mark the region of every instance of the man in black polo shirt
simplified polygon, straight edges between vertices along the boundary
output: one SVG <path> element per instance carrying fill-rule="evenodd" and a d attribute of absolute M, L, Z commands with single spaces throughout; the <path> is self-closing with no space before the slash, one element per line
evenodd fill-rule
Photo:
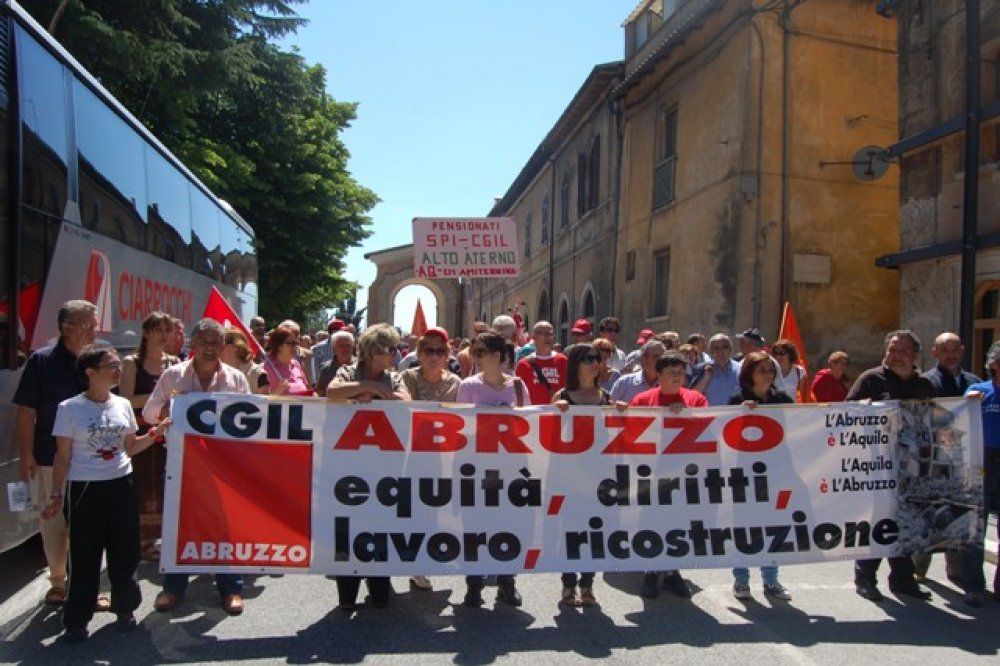
<path fill-rule="evenodd" d="M 847 401 L 866 400 L 882 401 L 887 400 L 929 399 L 935 397 L 936 391 L 931 381 L 917 373 L 915 362 L 921 344 L 919 338 L 910 330 L 898 330 L 887 334 L 885 356 L 881 366 L 866 370 L 858 378 L 846 397 Z M 921 589 L 914 577 L 914 564 L 911 556 L 888 557 L 890 566 L 889 588 L 894 594 L 910 596 L 923 600 L 929 599 L 931 594 Z M 877 586 L 876 574 L 882 558 L 859 560 L 855 561 L 855 576 L 856 590 L 859 595 L 872 601 L 882 601 L 882 595 Z"/>
<path fill-rule="evenodd" d="M 55 345 L 36 350 L 28 359 L 13 399 L 15 406 L 15 438 L 19 448 L 21 480 L 37 480 L 38 505 L 43 505 L 56 496 L 61 497 L 63 488 L 52 488 L 52 469 L 56 446 L 52 431 L 59 403 L 80 393 L 87 387 L 76 367 L 77 356 L 81 349 L 94 341 L 97 324 L 96 307 L 88 301 L 74 300 L 63 303 L 58 312 L 59 339 Z M 60 512 L 53 519 L 41 521 L 40 530 L 49 572 L 50 588 L 45 597 L 46 603 L 61 604 L 66 598 L 68 535 L 66 524 Z"/>

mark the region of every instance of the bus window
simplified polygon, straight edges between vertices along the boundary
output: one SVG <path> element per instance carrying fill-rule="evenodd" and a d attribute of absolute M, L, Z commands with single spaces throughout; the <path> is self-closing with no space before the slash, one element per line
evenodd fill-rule
<path fill-rule="evenodd" d="M 19 25 L 16 30 L 17 60 L 21 121 L 20 136 L 22 143 L 22 185 L 20 207 L 20 272 L 17 285 L 10 285 L 21 293 L 16 355 L 18 362 L 23 361 L 30 350 L 32 333 L 37 320 L 40 298 L 26 298 L 24 294 L 40 294 L 69 197 L 68 173 L 67 169 L 69 149 L 67 134 L 68 124 L 66 96 L 66 75 L 62 66 L 33 39 Z"/>
<path fill-rule="evenodd" d="M 216 204 L 198 188 L 192 185 L 190 189 L 192 222 L 192 247 L 193 263 L 192 268 L 196 271 L 217 280 L 221 280 L 221 274 L 222 260 L 220 242 L 219 222 Z"/>
<path fill-rule="evenodd" d="M 10 314 L 10 301 L 11 295 L 8 291 L 8 266 L 4 266 L 0 271 L 0 369 L 5 369 L 18 362 L 10 356 L 14 345 L 10 338 L 12 322 L 17 322 L 17 316 Z M 10 139 L 8 130 L 9 106 L 9 97 L 5 88 L 0 88 L 0 183 L 10 183 L 9 164 L 9 153 Z M 0 188 L 0 257 L 10 257 L 9 246 L 10 225 L 9 206 L 9 190 L 5 186 Z M 6 39 L 4 39 L 4 47 L 6 47 Z"/>
<path fill-rule="evenodd" d="M 233 220 L 223 210 L 218 210 L 217 214 L 219 222 L 222 263 L 222 282 L 227 285 L 238 289 L 240 285 L 241 261 L 240 238 L 241 230 Z"/>
<path fill-rule="evenodd" d="M 145 162 L 149 195 L 147 250 L 153 255 L 180 265 L 186 268 L 191 268 L 190 236 L 191 232 L 189 190 L 189 181 L 181 174 L 155 149 L 147 144 L 145 148 Z"/>
<path fill-rule="evenodd" d="M 135 166 L 143 164 L 143 141 L 126 123 L 83 84 L 75 80 L 73 84 L 77 142 L 79 159 L 79 199 L 82 219 L 84 226 L 136 249 L 145 250 L 147 232 L 145 218 L 147 202 L 144 170 Z"/>

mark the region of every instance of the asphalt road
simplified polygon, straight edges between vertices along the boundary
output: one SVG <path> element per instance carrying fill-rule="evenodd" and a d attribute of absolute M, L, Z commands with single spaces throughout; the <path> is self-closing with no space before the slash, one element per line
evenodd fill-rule
<path fill-rule="evenodd" d="M 335 581 L 316 576 L 253 577 L 247 581 L 245 614 L 228 618 L 221 609 L 209 576 L 195 579 L 182 606 L 169 615 L 151 609 L 160 578 L 151 564 L 139 570 L 144 598 L 138 613 L 140 628 L 127 635 L 114 631 L 111 614 L 98 615 L 90 625 L 91 637 L 80 645 L 66 645 L 56 640 L 61 630 L 60 614 L 39 601 L 47 588 L 39 541 L 34 540 L 0 558 L 0 663 L 68 663 L 148 664 L 165 662 L 344 663 L 573 663 L 596 658 L 615 663 L 810 663 L 829 664 L 877 663 L 996 663 L 1000 642 L 1000 603 L 990 598 L 983 609 L 971 609 L 962 602 L 962 594 L 945 578 L 943 558 L 937 555 L 931 569 L 933 600 L 927 603 L 894 598 L 885 587 L 886 566 L 880 574 L 886 601 L 875 605 L 854 594 L 850 562 L 784 567 L 780 577 L 795 597 L 789 604 L 764 598 L 756 571 L 752 576 L 755 600 L 741 603 L 731 595 L 731 574 L 725 570 L 687 571 L 695 594 L 689 602 L 665 593 L 650 602 L 638 597 L 640 574 L 600 574 L 594 588 L 601 606 L 586 610 L 558 607 L 559 576 L 542 574 L 518 577 L 525 603 L 521 609 L 493 605 L 494 588 L 486 588 L 487 606 L 470 610 L 460 605 L 465 585 L 460 577 L 434 577 L 434 592 L 410 591 L 405 577 L 392 580 L 398 593 L 389 609 L 379 610 L 362 606 L 352 616 L 337 610 Z M 990 582 L 996 568 L 988 563 L 985 574 Z"/>

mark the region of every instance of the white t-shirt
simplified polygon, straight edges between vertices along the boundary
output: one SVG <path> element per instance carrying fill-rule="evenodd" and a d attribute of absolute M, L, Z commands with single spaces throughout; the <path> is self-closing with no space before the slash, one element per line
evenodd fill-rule
<path fill-rule="evenodd" d="M 71 457 L 67 480 L 74 481 L 106 481 L 126 476 L 132 472 L 131 460 L 124 450 L 124 438 L 138 430 L 133 410 L 128 400 L 112 393 L 105 403 L 93 402 L 82 393 L 59 404 L 52 434 L 57 437 L 68 437 L 72 439 Z"/>
<path fill-rule="evenodd" d="M 775 362 L 777 372 L 774 384 L 778 389 L 783 391 L 794 400 L 797 401 L 797 391 L 799 383 L 805 371 L 800 365 L 793 364 L 788 375 L 783 375 L 779 365 Z"/>

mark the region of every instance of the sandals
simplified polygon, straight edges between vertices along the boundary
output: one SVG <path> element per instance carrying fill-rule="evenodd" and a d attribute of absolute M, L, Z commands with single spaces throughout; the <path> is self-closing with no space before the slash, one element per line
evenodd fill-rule
<path fill-rule="evenodd" d="M 62 605 L 65 603 L 67 594 L 65 589 L 52 586 L 44 596 L 44 602 L 49 605 Z"/>

